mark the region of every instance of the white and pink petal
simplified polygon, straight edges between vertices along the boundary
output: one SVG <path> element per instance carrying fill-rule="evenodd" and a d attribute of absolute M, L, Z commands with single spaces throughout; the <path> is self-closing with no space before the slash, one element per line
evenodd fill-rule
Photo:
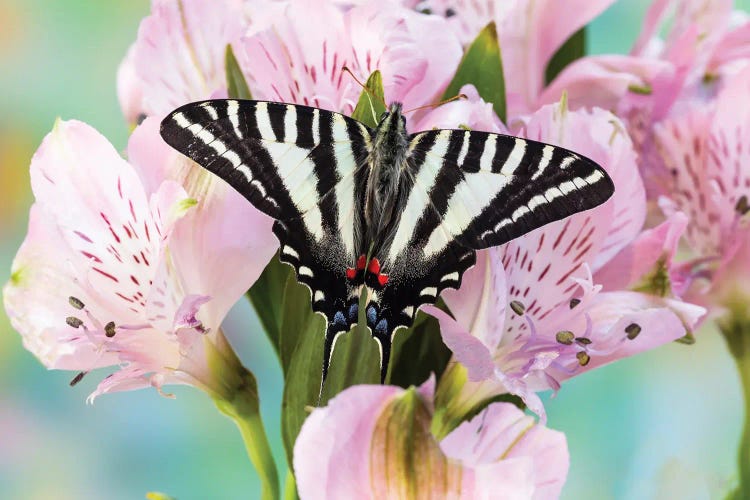
<path fill-rule="evenodd" d="M 460 427 L 439 444 L 430 432 L 431 404 L 425 390 L 403 389 L 386 386 L 355 386 L 344 391 L 331 401 L 327 407 L 314 410 L 303 426 L 295 444 L 294 467 L 299 494 L 305 498 L 383 498 L 404 496 L 417 490 L 422 496 L 460 498 L 486 498 L 497 497 L 517 499 L 540 498 L 558 492 L 567 474 L 568 458 L 564 435 L 537 427 L 531 419 L 507 403 L 493 405 L 487 410 L 489 418 L 485 421 L 481 415 Z"/>
<path fill-rule="evenodd" d="M 140 116 L 162 116 L 182 104 L 196 100 L 208 98 L 216 91 L 226 87 L 224 64 L 224 55 L 227 45 L 236 42 L 247 27 L 240 2 L 236 0 L 153 0 L 151 15 L 141 22 L 137 40 L 129 52 L 118 76 L 118 92 L 126 117 L 130 119 Z M 135 104 L 139 93 L 141 97 L 140 105 Z"/>

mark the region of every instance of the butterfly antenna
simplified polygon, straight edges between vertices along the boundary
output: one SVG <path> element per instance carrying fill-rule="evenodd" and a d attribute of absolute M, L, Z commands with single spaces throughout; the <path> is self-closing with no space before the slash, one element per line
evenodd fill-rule
<path fill-rule="evenodd" d="M 422 109 L 436 107 L 456 100 L 469 98 L 464 94 L 459 94 L 453 97 L 438 102 L 425 105 L 410 109 L 402 112 L 404 114 Z"/>
<path fill-rule="evenodd" d="M 384 99 L 376 94 L 376 93 L 365 84 L 360 81 L 347 66 L 343 66 L 342 71 L 350 74 L 350 75 L 366 92 L 380 101 L 381 101 L 385 108 L 388 108 L 388 106 Z"/>

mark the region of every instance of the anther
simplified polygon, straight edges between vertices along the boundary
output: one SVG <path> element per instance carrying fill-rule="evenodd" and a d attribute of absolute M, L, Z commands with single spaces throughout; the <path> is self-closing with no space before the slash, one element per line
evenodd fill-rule
<path fill-rule="evenodd" d="M 112 338 L 115 334 L 116 332 L 115 328 L 115 324 L 112 320 L 106 324 L 104 328 L 105 332 L 105 334 L 108 338 Z"/>
<path fill-rule="evenodd" d="M 72 387 L 79 383 L 88 372 L 82 371 L 77 374 L 68 384 Z"/>
<path fill-rule="evenodd" d="M 748 199 L 746 195 L 742 195 L 738 200 L 735 206 L 735 211 L 742 215 L 747 214 L 750 210 L 750 204 L 748 203 Z"/>
<path fill-rule="evenodd" d="M 556 333 L 556 341 L 561 344 L 568 345 L 572 344 L 575 336 L 573 332 L 569 331 L 561 331 Z"/>
<path fill-rule="evenodd" d="M 70 316 L 66 318 L 66 323 L 70 326 L 74 328 L 79 328 L 83 323 L 83 321 L 78 318 L 71 316 Z"/>
<path fill-rule="evenodd" d="M 578 345 L 585 346 L 589 345 L 592 343 L 591 339 L 584 337 L 577 337 L 576 339 L 575 337 L 575 341 Z"/>
<path fill-rule="evenodd" d="M 76 309 L 81 310 L 85 307 L 84 303 L 79 299 L 75 297 L 71 296 L 69 298 L 69 304 Z"/>
<path fill-rule="evenodd" d="M 641 331 L 641 326 L 635 323 L 632 323 L 626 327 L 625 330 L 628 339 L 631 340 L 635 339 L 639 334 Z"/>
<path fill-rule="evenodd" d="M 582 351 L 581 351 L 576 354 L 576 359 L 577 357 L 580 366 L 586 366 L 590 361 L 590 357 L 586 352 Z"/>
<path fill-rule="evenodd" d="M 570 309 L 572 309 L 576 307 L 576 306 L 580 304 L 581 300 L 576 298 L 574 298 L 570 300 Z"/>
<path fill-rule="evenodd" d="M 515 300 L 513 300 L 509 304 L 514 313 L 520 316 L 524 314 L 525 310 L 525 305 L 519 301 Z"/>

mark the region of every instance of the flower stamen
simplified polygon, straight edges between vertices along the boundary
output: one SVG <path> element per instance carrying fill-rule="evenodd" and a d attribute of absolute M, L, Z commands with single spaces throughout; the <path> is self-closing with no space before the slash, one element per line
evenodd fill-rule
<path fill-rule="evenodd" d="M 628 339 L 631 340 L 635 339 L 639 334 L 641 331 L 641 326 L 635 323 L 632 323 L 626 327 L 625 330 Z"/>
<path fill-rule="evenodd" d="M 69 383 L 70 387 L 72 387 L 78 384 L 84 377 L 88 372 L 86 371 L 80 371 Z"/>
<path fill-rule="evenodd" d="M 590 361 L 590 357 L 586 352 L 582 351 L 576 353 L 576 357 L 578 360 L 580 366 L 586 366 Z"/>
<path fill-rule="evenodd" d="M 76 317 L 70 316 L 66 318 L 66 323 L 70 326 L 77 329 L 78 328 L 82 325 L 83 325 L 83 321 Z"/>
<path fill-rule="evenodd" d="M 515 300 L 514 300 L 509 303 L 510 307 L 516 315 L 521 316 L 524 314 L 525 310 L 525 305 L 519 301 Z"/>
<path fill-rule="evenodd" d="M 73 296 L 69 296 L 69 304 L 73 307 L 78 310 L 82 310 L 85 306 L 83 302 L 79 299 Z"/>

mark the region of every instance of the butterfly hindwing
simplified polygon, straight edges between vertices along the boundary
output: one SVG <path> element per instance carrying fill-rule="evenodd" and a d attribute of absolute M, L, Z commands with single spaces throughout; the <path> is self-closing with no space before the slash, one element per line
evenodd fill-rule
<path fill-rule="evenodd" d="M 162 121 L 161 133 L 166 142 L 227 182 L 259 209 L 276 220 L 272 229 L 280 241 L 280 259 L 294 266 L 298 280 L 310 288 L 313 310 L 327 317 L 325 375 L 333 341 L 338 333 L 349 330 L 358 317 L 350 299 L 358 293 L 357 283 L 346 279 L 345 272 L 355 260 L 358 245 L 355 233 L 359 215 L 357 187 L 363 185 L 364 167 L 369 148 L 370 132 L 364 125 L 343 115 L 311 107 L 259 101 L 229 100 L 212 100 L 188 104 L 174 111 Z"/>

